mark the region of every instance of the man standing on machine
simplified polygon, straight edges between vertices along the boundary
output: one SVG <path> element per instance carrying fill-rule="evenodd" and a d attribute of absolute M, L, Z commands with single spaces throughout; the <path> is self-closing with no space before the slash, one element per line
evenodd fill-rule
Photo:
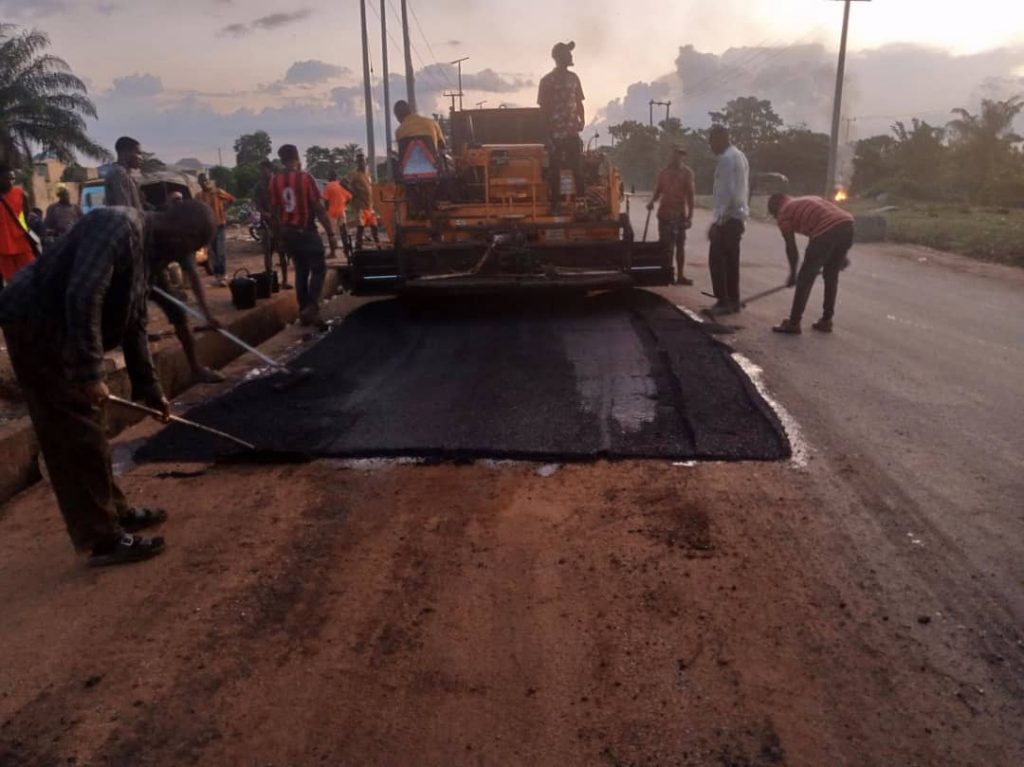
<path fill-rule="evenodd" d="M 555 62 L 555 68 L 540 80 L 538 92 L 538 103 L 541 109 L 548 137 L 550 185 L 552 213 L 556 214 L 560 211 L 561 193 L 561 169 L 567 168 L 572 170 L 575 182 L 575 197 L 582 198 L 585 192 L 584 187 L 582 160 L 583 145 L 580 136 L 585 124 L 584 95 L 581 83 L 577 75 L 568 69 L 574 65 L 572 52 L 575 47 L 575 42 L 559 43 L 554 44 L 551 54 Z"/>

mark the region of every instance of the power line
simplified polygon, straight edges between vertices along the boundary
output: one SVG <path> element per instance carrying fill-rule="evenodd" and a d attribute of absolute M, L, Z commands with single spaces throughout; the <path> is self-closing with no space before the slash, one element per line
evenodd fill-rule
<path fill-rule="evenodd" d="M 422 74 L 428 81 L 433 91 L 441 92 L 445 90 L 445 86 L 436 75 L 434 70 L 428 67 L 415 44 L 410 42 L 410 47 L 415 57 L 419 63 Z M 435 63 L 446 81 L 451 82 L 446 71 L 435 58 Z M 392 0 L 386 0 L 395 14 L 399 14 Z M 394 39 L 389 32 L 389 38 L 401 50 L 405 50 Z M 412 11 L 411 6 L 407 5 Z"/>
<path fill-rule="evenodd" d="M 435 63 L 436 64 L 440 65 L 440 63 L 436 56 L 430 43 L 425 34 L 415 9 L 410 2 L 408 6 L 413 16 L 413 18 L 421 37 L 426 44 L 430 54 Z M 452 84 L 445 71 L 441 70 L 450 86 Z"/>

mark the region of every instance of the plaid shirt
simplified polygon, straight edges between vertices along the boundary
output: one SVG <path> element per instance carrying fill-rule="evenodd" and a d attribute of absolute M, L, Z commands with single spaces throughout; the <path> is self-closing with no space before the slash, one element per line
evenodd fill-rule
<path fill-rule="evenodd" d="M 153 251 L 146 232 L 147 215 L 130 208 L 100 208 L 89 214 L 63 239 L 36 261 L 19 272 L 0 295 L 0 324 L 30 323 L 45 331 L 60 350 L 66 378 L 75 384 L 102 379 L 104 351 L 122 345 L 126 364 L 135 392 L 155 385 L 156 379 L 146 333 L 149 253 Z"/>

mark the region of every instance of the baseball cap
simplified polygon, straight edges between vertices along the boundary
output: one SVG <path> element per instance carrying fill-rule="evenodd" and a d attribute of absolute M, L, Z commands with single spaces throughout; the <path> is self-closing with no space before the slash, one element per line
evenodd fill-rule
<path fill-rule="evenodd" d="M 551 53 L 552 57 L 555 57 L 560 54 L 563 50 L 567 51 L 571 51 L 575 49 L 575 41 L 571 41 L 567 43 L 561 42 L 554 44 Z"/>

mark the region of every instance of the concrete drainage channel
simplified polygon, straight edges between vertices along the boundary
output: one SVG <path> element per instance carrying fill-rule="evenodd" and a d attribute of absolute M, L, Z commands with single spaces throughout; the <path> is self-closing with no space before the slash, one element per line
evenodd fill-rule
<path fill-rule="evenodd" d="M 0 463 L 0 505 L 40 480 L 39 450 L 30 419 L 26 415 L 0 426 L 0 452 L 6 459 Z M 224 327 L 251 345 L 258 346 L 279 333 L 297 318 L 298 311 L 294 292 L 281 292 L 238 316 Z M 173 338 L 154 354 L 154 363 L 167 396 L 173 399 L 192 386 L 192 376 L 180 346 Z M 197 336 L 197 348 L 201 360 L 210 367 L 221 368 L 244 353 L 240 348 L 213 331 Z M 145 417 L 120 408 L 110 408 L 108 416 L 111 437 Z M 130 383 L 122 362 L 109 361 L 117 368 L 108 374 L 107 383 L 112 393 L 124 397 L 130 396 Z M 326 295 L 334 295 L 340 285 L 338 270 L 329 268 L 325 285 Z"/>

